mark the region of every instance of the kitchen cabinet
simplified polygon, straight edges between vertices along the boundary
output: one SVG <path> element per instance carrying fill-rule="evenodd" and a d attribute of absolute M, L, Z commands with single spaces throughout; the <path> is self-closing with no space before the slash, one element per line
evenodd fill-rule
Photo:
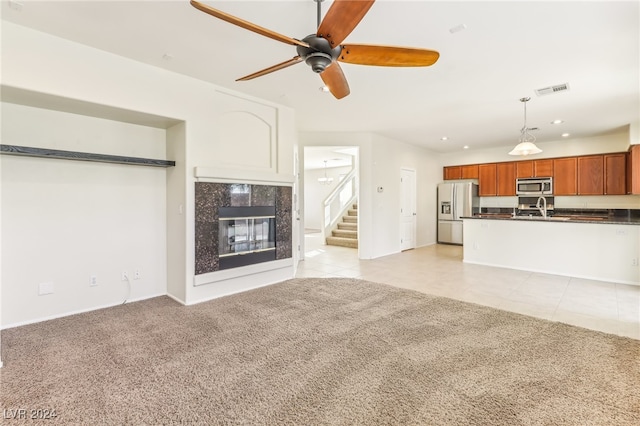
<path fill-rule="evenodd" d="M 622 195 L 626 194 L 626 169 L 627 153 L 618 153 L 616 154 L 608 154 L 604 155 L 604 195 Z"/>
<path fill-rule="evenodd" d="M 515 162 L 516 166 L 516 178 L 541 177 L 553 177 L 553 159 L 545 159 L 543 160 L 531 160 L 519 161 Z"/>
<path fill-rule="evenodd" d="M 443 167 L 444 180 L 461 179 L 478 179 L 480 196 L 515 196 L 515 178 L 542 177 L 553 177 L 554 195 L 609 195 L 640 194 L 640 145 L 632 145 L 628 153 L 614 153 L 533 160 L 451 166 Z"/>
<path fill-rule="evenodd" d="M 478 167 L 479 196 L 497 196 L 497 172 L 496 163 L 492 163 L 490 164 L 480 164 Z"/>
<path fill-rule="evenodd" d="M 591 156 L 582 156 L 577 158 L 577 169 L 578 195 L 604 195 L 604 160 L 603 155 L 593 155 Z"/>
<path fill-rule="evenodd" d="M 443 168 L 443 174 L 444 180 L 469 179 L 478 179 L 478 164 L 471 164 L 473 165 L 451 166 L 447 166 Z"/>
<path fill-rule="evenodd" d="M 496 195 L 501 196 L 511 196 L 516 195 L 515 187 L 516 175 L 516 162 L 509 162 L 505 163 L 496 163 Z"/>
<path fill-rule="evenodd" d="M 553 184 L 554 186 L 554 195 L 577 195 L 577 157 L 568 157 L 566 158 L 558 158 L 553 160 L 554 176 L 553 174 L 554 180 Z"/>
<path fill-rule="evenodd" d="M 627 194 L 640 194 L 640 145 L 632 145 L 629 150 L 627 154 Z"/>
<path fill-rule="evenodd" d="M 444 180 L 449 180 L 460 179 L 461 177 L 462 166 L 448 166 L 443 168 L 443 176 Z"/>
<path fill-rule="evenodd" d="M 461 166 L 461 178 L 464 179 L 478 179 L 479 173 L 479 167 L 476 163 L 472 165 L 465 165 Z"/>
<path fill-rule="evenodd" d="M 534 171 L 535 177 L 552 177 L 554 174 L 554 164 L 553 159 L 547 159 L 543 160 L 534 160 Z"/>

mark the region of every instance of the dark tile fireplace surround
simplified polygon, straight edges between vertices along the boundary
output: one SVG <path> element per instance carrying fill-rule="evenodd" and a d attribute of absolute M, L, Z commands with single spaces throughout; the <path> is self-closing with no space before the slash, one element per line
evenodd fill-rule
<path fill-rule="evenodd" d="M 249 264 L 284 259 L 292 257 L 292 187 L 280 186 L 195 182 L 195 274 L 198 275 Z M 265 241 L 253 247 L 240 241 L 240 237 L 236 236 L 230 238 L 226 228 L 233 230 L 234 218 L 237 229 L 252 228 L 252 238 Z M 234 237 L 238 239 L 238 246 L 255 253 L 234 256 Z M 275 220 L 275 249 L 273 249 L 273 230 L 261 233 L 260 229 L 273 225 Z M 222 225 L 223 241 L 220 242 Z M 253 225 L 245 226 L 246 222 Z M 251 219 L 255 216 L 261 219 Z"/>

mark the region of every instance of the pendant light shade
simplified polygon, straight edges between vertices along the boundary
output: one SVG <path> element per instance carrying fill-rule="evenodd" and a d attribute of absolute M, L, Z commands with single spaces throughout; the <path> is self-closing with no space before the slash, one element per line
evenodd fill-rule
<path fill-rule="evenodd" d="M 334 179 L 332 177 L 328 177 L 327 174 L 327 161 L 329 160 L 324 160 L 324 176 L 319 178 L 318 179 L 319 184 L 324 185 L 331 185 Z"/>
<path fill-rule="evenodd" d="M 521 130 L 521 134 L 519 142 L 514 149 L 509 152 L 509 155 L 514 155 L 523 156 L 540 153 L 543 151 L 535 145 L 535 137 L 529 133 L 529 129 L 526 123 L 526 103 L 531 99 L 528 97 L 519 99 L 524 105 L 524 124 Z"/>

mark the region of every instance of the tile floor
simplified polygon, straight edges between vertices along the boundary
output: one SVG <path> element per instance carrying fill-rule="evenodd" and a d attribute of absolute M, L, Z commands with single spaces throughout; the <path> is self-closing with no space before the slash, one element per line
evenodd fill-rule
<path fill-rule="evenodd" d="M 462 247 L 439 244 L 420 248 L 372 260 L 359 260 L 355 249 L 324 245 L 320 233 L 305 234 L 305 260 L 299 263 L 296 277 L 353 277 L 466 301 L 618 335 L 625 336 L 640 340 L 640 286 L 636 286 L 478 265 L 462 263 Z"/>

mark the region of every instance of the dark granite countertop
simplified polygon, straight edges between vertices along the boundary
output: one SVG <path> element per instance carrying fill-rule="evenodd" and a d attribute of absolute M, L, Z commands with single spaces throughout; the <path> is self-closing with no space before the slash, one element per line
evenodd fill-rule
<path fill-rule="evenodd" d="M 628 225 L 640 225 L 640 215 L 630 213 L 628 214 L 606 214 L 591 212 L 565 211 L 556 211 L 546 219 L 539 215 L 514 215 L 504 212 L 491 212 L 474 214 L 473 216 L 463 217 L 463 219 L 477 219 L 500 220 L 529 221 L 554 222 L 563 223 L 567 222 L 574 223 L 590 223 L 605 224 Z"/>

